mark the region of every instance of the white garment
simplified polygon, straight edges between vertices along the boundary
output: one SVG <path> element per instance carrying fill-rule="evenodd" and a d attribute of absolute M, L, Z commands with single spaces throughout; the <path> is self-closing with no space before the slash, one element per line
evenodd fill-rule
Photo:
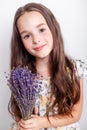
<path fill-rule="evenodd" d="M 39 114 L 40 116 L 44 116 L 46 112 L 46 106 L 48 98 L 50 93 L 50 88 L 49 90 L 50 86 L 49 88 L 50 84 L 50 78 L 45 79 L 41 80 L 42 82 L 42 89 L 40 93 L 40 98 L 41 99 L 37 100 L 36 104 L 38 104 L 39 101 L 39 107 L 38 105 L 39 110 Z M 72 60 L 73 63 L 75 67 L 75 71 L 77 78 L 83 78 L 86 74 L 87 76 L 87 65 L 83 62 L 80 60 Z M 40 130 L 80 130 L 80 127 L 79 122 L 77 122 L 63 127 L 54 128 L 50 128 L 44 129 L 44 128 Z M 16 130 L 16 127 L 12 128 L 14 129 L 10 129 L 12 130 Z"/>

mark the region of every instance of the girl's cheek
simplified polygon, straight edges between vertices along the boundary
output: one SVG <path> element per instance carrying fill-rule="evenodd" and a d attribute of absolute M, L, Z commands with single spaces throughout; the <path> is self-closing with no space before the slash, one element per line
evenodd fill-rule
<path fill-rule="evenodd" d="M 30 48 L 30 45 L 28 41 L 24 41 L 26 42 L 23 42 L 26 49 L 27 47 Z"/>
<path fill-rule="evenodd" d="M 26 50 L 29 51 L 30 51 L 30 47 L 31 48 L 29 43 L 25 42 L 27 43 L 23 43 Z"/>
<path fill-rule="evenodd" d="M 45 33 L 44 37 L 50 40 L 54 40 L 53 39 L 51 32 L 46 32 L 48 33 Z"/>

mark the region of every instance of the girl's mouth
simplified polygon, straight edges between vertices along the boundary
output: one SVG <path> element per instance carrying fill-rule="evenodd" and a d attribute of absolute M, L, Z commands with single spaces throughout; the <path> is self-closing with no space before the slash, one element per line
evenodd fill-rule
<path fill-rule="evenodd" d="M 46 44 L 39 46 L 34 48 L 34 50 L 39 51 L 43 49 Z"/>

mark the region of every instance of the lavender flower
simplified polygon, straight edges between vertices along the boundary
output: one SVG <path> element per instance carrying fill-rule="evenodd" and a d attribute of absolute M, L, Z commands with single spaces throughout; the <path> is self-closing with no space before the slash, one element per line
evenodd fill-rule
<path fill-rule="evenodd" d="M 41 83 L 40 81 L 38 85 L 38 79 L 37 81 L 38 75 L 39 74 L 34 74 L 30 72 L 32 71 L 29 71 L 28 67 L 23 67 L 19 66 L 17 67 L 12 69 L 10 74 L 10 78 L 8 80 L 8 86 L 9 86 L 16 101 L 21 113 L 23 119 L 27 119 L 30 118 L 31 115 L 35 106 L 36 99 L 40 97 L 38 97 L 39 95 L 39 93 L 41 89 Z"/>

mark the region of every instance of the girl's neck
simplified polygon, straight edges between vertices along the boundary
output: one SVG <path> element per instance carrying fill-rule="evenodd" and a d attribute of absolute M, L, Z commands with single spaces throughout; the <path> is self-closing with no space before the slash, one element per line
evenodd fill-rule
<path fill-rule="evenodd" d="M 39 73 L 44 77 L 49 77 L 50 76 L 49 65 L 49 60 L 47 59 L 37 59 L 36 62 L 36 68 L 38 73 Z"/>

